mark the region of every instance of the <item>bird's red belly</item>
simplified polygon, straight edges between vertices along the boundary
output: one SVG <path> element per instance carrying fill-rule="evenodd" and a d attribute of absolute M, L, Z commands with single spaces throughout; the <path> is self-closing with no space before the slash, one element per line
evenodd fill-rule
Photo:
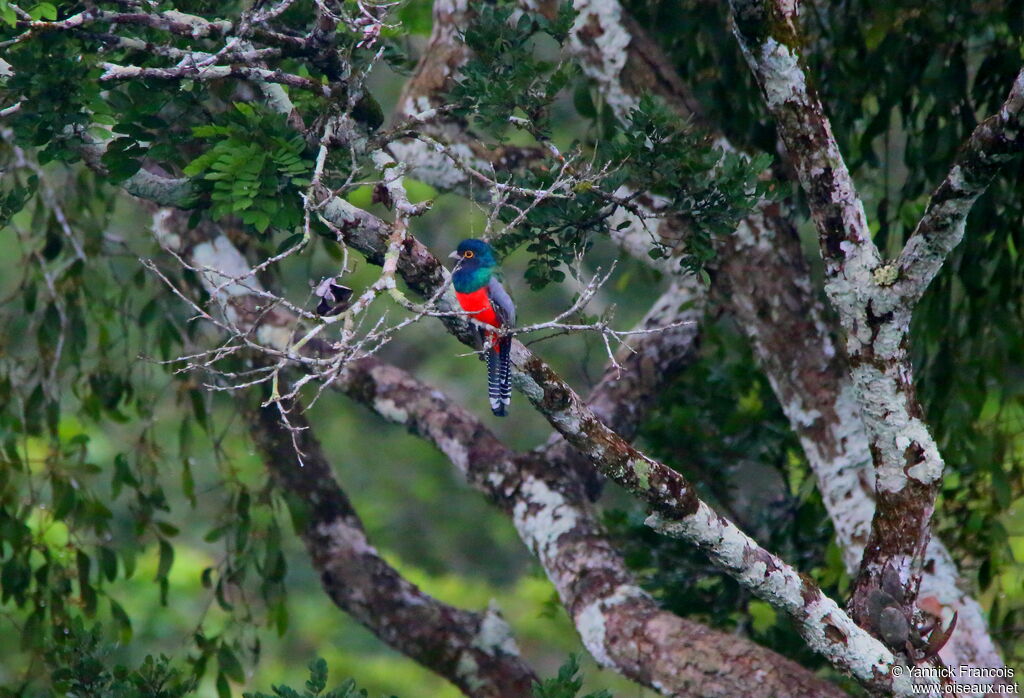
<path fill-rule="evenodd" d="M 480 321 L 495 327 L 500 327 L 500 322 L 494 310 L 489 297 L 487 287 L 485 286 L 478 290 L 470 293 L 457 293 L 456 295 L 463 310 L 471 313 L 474 318 Z"/>

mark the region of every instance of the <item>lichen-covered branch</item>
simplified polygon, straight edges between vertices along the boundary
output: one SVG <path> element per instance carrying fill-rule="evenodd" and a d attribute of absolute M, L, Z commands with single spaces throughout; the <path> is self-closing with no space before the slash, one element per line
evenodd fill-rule
<path fill-rule="evenodd" d="M 851 381 L 845 353 L 837 350 L 813 288 L 794 225 L 780 205 L 760 206 L 728 237 L 717 241 L 720 260 L 714 273 L 713 298 L 734 313 L 751 340 L 760 363 L 807 455 L 851 573 L 856 573 L 869 532 L 874 509 L 874 490 L 868 435 Z M 623 110 L 633 107 L 641 94 L 654 91 L 682 116 L 708 126 L 696 104 L 661 51 L 617 3 L 577 2 L 578 16 L 572 45 L 585 70 L 605 95 Z M 921 596 L 958 613 L 957 629 L 940 654 L 949 665 L 999 666 L 1000 660 L 979 604 L 962 588 L 953 559 L 940 541 L 931 540 L 926 551 Z M 672 261 L 649 259 L 650 235 L 637 221 L 623 220 L 631 224 L 613 232 L 625 251 L 669 274 L 680 269 Z M 603 54 L 595 48 L 599 40 L 627 46 L 627 58 L 621 65 L 609 66 Z M 681 237 L 669 219 L 662 237 L 669 240 Z M 715 134 L 716 144 L 732 148 L 721 134 Z"/>
<path fill-rule="evenodd" d="M 332 468 L 304 416 L 291 409 L 291 429 L 300 429 L 298 441 L 303 455 L 301 467 L 297 459 L 291 430 L 285 427 L 275 406 L 253 408 L 249 417 L 250 433 L 273 480 L 287 498 L 297 520 L 302 521 L 301 536 L 324 589 L 333 602 L 392 647 L 455 684 L 468 696 L 503 698 L 528 695 L 536 676 L 520 657 L 511 629 L 494 606 L 478 613 L 447 605 L 423 592 L 392 568 L 368 541 L 360 519 L 334 477 Z"/>
<path fill-rule="evenodd" d="M 574 391 L 549 366 L 519 342 L 512 343 L 513 382 L 567 442 L 591 460 L 596 469 L 645 502 L 662 517 L 678 525 L 661 527 L 666 534 L 679 536 L 703 548 L 729 554 L 739 551 L 747 562 L 741 565 L 735 557 L 711 557 L 725 563 L 722 567 L 755 594 L 774 604 L 792 617 L 807 644 L 874 690 L 909 692 L 909 683 L 893 678 L 889 672 L 894 660 L 891 652 L 855 624 L 807 578 L 802 578 L 788 565 L 761 548 L 732 523 L 717 514 L 697 496 L 691 484 L 676 471 L 642 453 L 601 422 Z M 399 264 L 399 271 L 413 289 L 430 297 L 447 272 L 426 248 L 410 236 Z M 372 261 L 381 259 L 387 238 L 368 235 L 352 236 L 345 241 Z M 458 325 L 466 325 L 460 316 L 446 317 L 456 335 L 469 344 L 474 338 Z M 793 592 L 808 601 L 806 605 L 795 604 Z M 752 572 L 760 564 L 762 577 Z M 794 589 L 794 580 L 801 580 Z"/>
<path fill-rule="evenodd" d="M 833 696 L 838 690 L 797 665 L 742 638 L 718 632 L 659 609 L 653 599 L 643 592 L 606 536 L 574 471 L 561 469 L 542 452 L 513 455 L 480 421 L 430 386 L 424 385 L 402 370 L 371 358 L 352 363 L 338 381 L 340 388 L 387 419 L 430 441 L 454 463 L 471 483 L 512 518 L 521 537 L 537 555 L 579 631 L 584 644 L 599 663 L 616 669 L 631 679 L 672 696 L 732 697 L 748 690 L 750 676 L 757 675 L 766 694 L 776 696 Z"/>
<path fill-rule="evenodd" d="M 473 484 L 512 517 L 523 539 L 539 557 L 580 631 L 584 643 L 599 661 L 646 685 L 680 696 L 732 696 L 743 690 L 755 672 L 775 696 L 835 696 L 835 688 L 799 666 L 748 641 L 717 632 L 658 609 L 656 602 L 641 590 L 604 533 L 590 505 L 578 473 L 559 467 L 558 448 L 522 455 L 512 454 L 480 421 L 433 388 L 422 384 L 405 372 L 370 357 L 349 362 L 333 384 L 389 420 L 402 425 L 435 444 Z M 207 228 L 187 230 L 182 215 L 162 211 L 155 222 L 160 240 L 203 271 L 198 277 L 210 293 L 220 288 L 218 301 L 235 329 L 266 338 L 291 336 L 297 319 L 285 311 L 263 312 L 262 287 L 223 282 L 245 277 L 245 260 L 226 238 Z M 643 335 L 621 363 L 629 378 L 622 384 L 603 380 L 593 398 L 598 405 L 614 396 L 635 398 L 638 404 L 649 402 L 661 370 L 671 371 L 692 354 L 694 325 L 679 325 L 663 333 Z M 260 410 L 261 430 L 269 433 L 282 464 L 272 471 L 286 487 L 295 480 L 308 490 L 320 480 L 323 456 L 302 417 L 288 406 L 288 425 L 281 421 L 280 408 L 268 404 Z M 679 307 L 688 300 L 686 289 L 672 288 L 649 313 L 643 327 L 670 324 L 693 309 Z M 334 480 L 326 480 L 308 501 L 332 503 L 336 498 Z M 608 418 L 632 429 L 640 412 L 636 409 L 611 412 Z M 345 596 L 336 576 L 324 582 L 335 601 Z M 637 641 L 647 648 L 643 656 L 636 655 Z M 311 527 L 308 540 L 325 527 Z M 363 621 L 364 607 L 353 612 Z M 302 467 L 297 466 L 298 452 L 302 453 Z M 470 668 L 477 665 L 459 660 Z"/>
<path fill-rule="evenodd" d="M 933 193 L 925 211 L 895 264 L 898 274 L 894 289 L 909 303 L 915 302 L 924 292 L 952 249 L 958 245 L 963 236 L 967 217 L 975 201 L 986 189 L 997 172 L 1011 159 L 1024 151 L 1024 68 L 1018 74 L 1005 101 L 999 111 L 981 122 L 962 146 L 948 175 Z"/>
<path fill-rule="evenodd" d="M 305 417 L 294 404 L 268 400 L 260 407 L 250 398 L 248 408 L 251 435 L 274 482 L 287 499 L 297 521 L 302 521 L 300 534 L 330 599 L 389 645 L 457 685 L 466 695 L 504 697 L 526 695 L 536 677 L 521 658 L 509 628 L 495 607 L 479 614 L 440 602 L 410 583 L 385 561 L 369 543 L 358 516 L 334 476 L 332 468 Z M 214 297 L 229 331 L 248 333 L 284 350 L 298 323 L 292 312 L 269 305 L 263 287 L 247 273 L 248 262 L 226 237 L 209 224 L 190 229 L 183 214 L 164 209 L 156 212 L 153 229 L 161 242 L 197 269 L 199 282 Z M 309 343 L 306 351 L 329 351 L 328 347 Z M 257 361 L 271 368 L 266 358 Z"/>
<path fill-rule="evenodd" d="M 335 93 L 331 87 L 311 79 L 277 70 L 271 70 L 243 65 L 214 65 L 198 66 L 186 64 L 170 68 L 153 68 L 130 65 L 120 65 L 112 63 L 103 63 L 104 72 L 99 79 L 104 82 L 138 79 L 169 80 L 173 81 L 188 80 L 221 80 L 227 78 L 234 78 L 257 82 L 274 83 L 305 90 L 324 97 L 330 97 Z"/>
<path fill-rule="evenodd" d="M 821 103 L 810 86 L 801 65 L 795 3 L 736 1 L 732 3 L 737 38 L 761 89 L 807 197 L 817 228 L 826 270 L 826 292 L 839 313 L 845 333 L 852 377 L 869 435 L 876 476 L 876 510 L 851 605 L 856 618 L 896 648 L 912 642 L 919 650 L 925 642 L 915 628 L 923 624 L 915 605 L 935 501 L 944 465 L 915 395 L 907 347 L 912 307 L 890 288 L 898 275 L 894 265 L 884 264 L 870 236 L 862 204 L 835 141 Z M 882 618 L 874 600 L 884 593 L 887 607 L 898 607 L 901 612 Z M 897 586 L 902 590 L 895 603 L 889 603 Z"/>

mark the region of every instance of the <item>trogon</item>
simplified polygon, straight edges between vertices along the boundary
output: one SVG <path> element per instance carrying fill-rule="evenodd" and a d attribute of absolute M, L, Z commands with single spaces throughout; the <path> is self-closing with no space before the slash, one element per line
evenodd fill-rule
<path fill-rule="evenodd" d="M 452 277 L 456 296 L 462 308 L 478 321 L 497 328 L 514 328 L 516 316 L 513 301 L 500 282 L 497 258 L 490 245 L 480 239 L 466 239 L 459 244 L 456 251 L 449 256 L 457 261 Z M 511 353 L 512 338 L 481 329 L 488 374 L 488 398 L 493 415 L 506 417 L 511 398 Z"/>

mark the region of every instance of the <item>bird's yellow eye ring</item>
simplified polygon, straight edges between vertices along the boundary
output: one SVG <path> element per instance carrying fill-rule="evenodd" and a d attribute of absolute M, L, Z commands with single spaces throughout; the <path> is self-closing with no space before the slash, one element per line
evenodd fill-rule
<path fill-rule="evenodd" d="M 467 259 L 473 258 L 475 255 L 474 251 L 468 250 L 464 252 L 463 257 Z"/>

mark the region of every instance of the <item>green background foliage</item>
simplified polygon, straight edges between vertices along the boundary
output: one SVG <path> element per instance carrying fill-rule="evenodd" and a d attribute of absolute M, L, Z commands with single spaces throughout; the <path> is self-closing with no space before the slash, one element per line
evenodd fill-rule
<path fill-rule="evenodd" d="M 151 259 L 172 284 L 188 276 L 151 238 L 148 211 L 114 192 L 148 158 L 195 184 L 195 220 L 221 219 L 252 258 L 272 256 L 295 243 L 314 152 L 284 121 L 219 83 L 128 82 L 99 88 L 102 40 L 54 33 L 3 50 L 12 72 L 0 82 L 4 105 L 23 98 L 23 108 L 0 123 L 11 138 L 0 146 L 4 171 L 0 194 L 0 523 L 0 682 L 9 696 L 114 686 L 125 695 L 223 695 L 305 684 L 309 661 L 321 656 L 338 682 L 351 676 L 372 695 L 453 696 L 456 690 L 386 647 L 330 604 L 295 537 L 287 506 L 269 485 L 232 395 L 205 390 L 203 374 L 177 373 L 165 362 L 218 341 L 139 259 Z M 572 16 L 549 22 L 524 14 L 512 28 L 506 6 L 487 11 L 466 38 L 480 53 L 450 97 L 488 143 L 548 143 L 620 166 L 599 183 L 606 193 L 624 182 L 669 196 L 673 211 L 695 225 L 681 259 L 695 273 L 714 263 L 711 236 L 725 234 L 756 196 L 801 200 L 798 190 L 770 191 L 753 179 L 777 151 L 775 134 L 728 28 L 721 3 L 636 0 L 626 4 L 662 44 L 717 126 L 753 155 L 749 160 L 711 150 L 699 128 L 677 122 L 654 100 L 644 100 L 628 125 L 615 122 L 577 69 L 557 52 Z M 1020 628 L 1024 625 L 1022 467 L 1024 167 L 1018 163 L 976 205 L 964 240 L 918 310 L 913 335 L 919 390 L 949 467 L 936 524 L 991 615 L 996 638 L 1012 664 L 1021 667 Z M 998 105 L 1021 62 L 1022 2 L 1003 2 L 986 11 L 964 2 L 900 3 L 868 1 L 808 4 L 809 57 L 836 133 L 864 195 L 880 248 L 897 251 L 964 137 Z M 584 652 L 549 585 L 505 518 L 490 509 L 434 450 L 335 395 L 326 394 L 310 417 L 374 545 L 406 576 L 443 601 L 480 610 L 496 598 L 526 657 L 544 676 L 556 676 L 567 654 Z M 699 362 L 668 390 L 642 432 L 643 446 L 701 484 L 703 494 L 778 554 L 842 598 L 849 584 L 806 463 L 742 334 L 725 318 L 709 322 Z M 820 667 L 784 619 L 710 567 L 702 556 L 643 528 L 641 507 L 609 485 L 605 494 L 608 525 L 650 590 L 671 610 L 750 637 L 811 666 Z M 587 251 L 586 272 L 618 257 L 605 235 L 610 203 L 599 191 L 582 187 L 574 197 L 545 203 L 496 240 L 523 324 L 548 319 L 572 302 L 577 253 Z M 483 383 L 477 362 L 436 324 L 415 324 L 381 353 L 484 416 Z M 429 3 L 413 0 L 397 10 L 403 27 L 384 31 L 385 63 L 364 76 L 373 53 L 344 36 L 345 56 L 385 115 L 430 27 Z M 486 229 L 486 216 L 469 201 L 409 180 L 413 201 L 436 200 L 413 232 L 440 256 Z M 325 236 L 268 271 L 268 283 L 312 309 L 309 282 L 337 272 L 339 249 Z M 574 334 L 535 347 L 582 393 L 599 376 L 605 357 L 598 338 Z M 606 290 L 617 308 L 616 324 L 629 327 L 657 295 L 659 276 L 635 261 L 622 260 Z M 510 420 L 488 423 L 513 447 L 530 448 L 546 439 L 550 427 L 519 401 Z M 584 659 L 585 690 L 647 695 Z M 83 142 L 110 137 L 102 179 L 78 164 Z M 317 96 L 291 91 L 307 123 L 337 107 Z M 354 203 L 384 214 L 358 175 L 340 191 Z M 173 7 L 210 16 L 238 10 L 233 4 L 189 0 Z M 332 68 L 286 59 L 283 67 L 316 80 L 332 79 Z M 576 695 L 572 664 L 540 696 Z M 552 184 L 553 170 L 523 173 L 513 183 L 537 189 Z M 73 2 L 33 6 L 38 16 L 67 16 L 81 7 Z M 374 270 L 358 263 L 346 283 L 361 289 L 375 278 Z M 304 27 L 310 4 L 297 2 L 281 19 Z M 14 35 L 7 3 L 0 0 L 0 42 Z M 115 57 L 144 66 L 161 62 L 124 48 Z M 39 166 L 17 168 L 13 143 L 26 150 Z M 509 115 L 532 120 L 528 133 L 507 124 Z M 812 229 L 803 226 L 809 252 L 816 259 Z M 162 39 L 154 30 L 138 29 L 140 39 Z"/>

